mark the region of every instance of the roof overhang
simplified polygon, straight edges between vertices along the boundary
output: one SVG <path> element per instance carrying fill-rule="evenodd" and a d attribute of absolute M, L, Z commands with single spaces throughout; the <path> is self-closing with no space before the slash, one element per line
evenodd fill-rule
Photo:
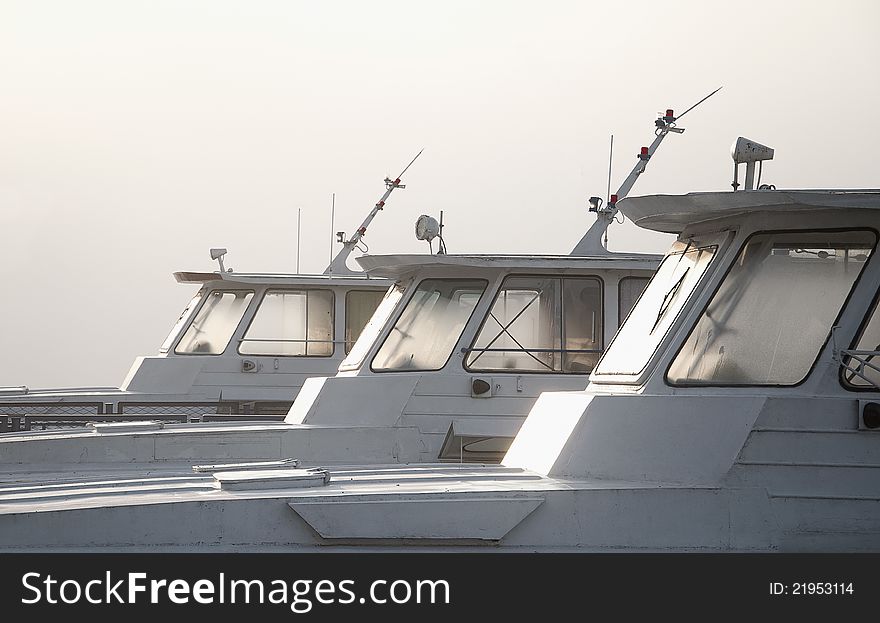
<path fill-rule="evenodd" d="M 508 271 L 554 271 L 596 269 L 641 270 L 655 270 L 661 259 L 661 255 L 613 253 L 594 257 L 574 256 L 494 255 L 431 255 L 411 254 L 389 255 L 365 255 L 356 260 L 369 275 L 396 279 L 413 274 L 417 271 L 435 268 L 451 270 L 474 270 L 501 269 Z"/>
<path fill-rule="evenodd" d="M 796 212 L 846 209 L 867 209 L 880 210 L 880 190 L 759 190 L 755 191 L 690 193 L 683 195 L 654 195 L 625 198 L 619 202 L 618 207 L 624 215 L 640 227 L 667 233 L 679 233 L 686 227 L 697 223 L 761 211 L 781 212 L 786 211 Z"/>
<path fill-rule="evenodd" d="M 192 283 L 203 284 L 222 281 L 224 285 L 265 285 L 285 287 L 357 286 L 355 287 L 387 288 L 389 284 L 385 279 L 372 275 L 347 275 L 343 276 L 327 275 L 282 274 L 264 273 L 232 273 L 185 271 L 173 273 L 175 280 L 179 283 Z"/>

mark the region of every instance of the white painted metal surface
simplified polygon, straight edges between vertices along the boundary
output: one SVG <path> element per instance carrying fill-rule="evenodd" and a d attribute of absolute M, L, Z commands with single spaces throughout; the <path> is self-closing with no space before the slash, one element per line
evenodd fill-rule
<path fill-rule="evenodd" d="M 674 287 L 661 299 L 661 315 L 670 297 L 685 297 L 655 351 L 638 356 L 647 363 L 639 375 L 617 375 L 600 365 L 586 391 L 545 394 L 533 408 L 501 466 L 453 465 L 331 467 L 326 487 L 224 491 L 209 476 L 192 474 L 190 458 L 206 435 L 202 427 L 186 441 L 165 430 L 119 435 L 67 434 L 65 442 L 53 448 L 53 434 L 1 439 L 0 457 L 42 447 L 46 454 L 39 467 L 7 461 L 0 479 L 0 545 L 5 549 L 100 547 L 128 549 L 234 547 L 304 549 L 360 546 L 396 548 L 491 548 L 495 550 L 702 551 L 880 551 L 880 436 L 859 424 L 867 405 L 880 403 L 877 388 L 847 386 L 830 337 L 833 325 L 838 344 L 856 344 L 869 316 L 875 313 L 880 271 L 875 249 L 880 201 L 877 194 L 786 193 L 780 199 L 802 197 L 805 202 L 780 210 L 757 191 L 707 196 L 702 213 L 695 195 L 681 197 L 682 240 L 697 243 L 701 236 L 723 232 L 708 267 L 687 294 Z M 809 358 L 798 382 L 768 383 L 766 360 L 757 358 L 739 374 L 761 373 L 749 384 L 724 376 L 730 361 L 707 372 L 737 382 L 681 383 L 667 375 L 694 331 L 702 331 L 705 310 L 724 304 L 748 304 L 768 272 L 781 266 L 796 280 L 788 286 L 810 294 L 823 271 L 846 280 L 833 302 L 814 307 L 775 305 L 770 316 L 739 329 L 737 344 L 745 344 L 777 325 L 779 315 L 803 313 L 796 342 L 779 341 L 775 348 Z M 101 463 L 52 466 L 48 458 L 73 439 L 120 440 L 115 460 L 106 455 Z M 290 425 L 242 427 L 237 443 L 290 456 Z M 675 205 L 674 198 L 628 200 L 650 223 L 665 218 L 650 206 Z M 130 462 L 140 452 L 156 455 L 164 437 L 179 451 L 145 467 Z M 712 317 L 718 325 L 709 339 L 720 339 L 734 313 Z M 348 441 L 344 433 L 327 443 L 328 450 Z M 648 291 L 638 305 L 657 304 Z M 334 430 L 306 424 L 292 429 Z M 682 250 L 677 246 L 670 257 L 677 262 Z M 855 248 L 872 239 L 871 249 Z"/>
<path fill-rule="evenodd" d="M 307 378 L 285 421 L 287 428 L 276 425 L 166 424 L 148 440 L 137 431 L 98 443 L 74 430 L 35 437 L 22 434 L 0 439 L 0 462 L 19 463 L 108 462 L 129 450 L 132 461 L 209 460 L 238 461 L 294 457 L 306 464 L 429 462 L 441 460 L 457 462 L 499 462 L 538 395 L 544 391 L 581 389 L 586 383 L 589 368 L 570 366 L 568 362 L 583 356 L 597 358 L 603 345 L 608 343 L 634 300 L 619 298 L 622 281 L 637 279 L 643 288 L 659 259 L 646 254 L 604 254 L 599 257 L 418 255 L 366 256 L 362 262 L 369 273 L 395 278 L 399 302 L 370 334 L 371 343 L 358 345 L 337 376 Z M 438 331 L 447 349 L 437 369 L 375 369 L 375 363 L 385 344 L 395 336 L 411 302 L 418 300 L 420 283 L 480 283 L 479 300 L 468 303 L 468 315 L 450 341 L 446 327 Z M 534 309 L 525 332 L 499 324 L 498 301 L 511 279 L 540 284 L 526 295 Z M 554 328 L 572 335 L 590 335 L 596 352 L 564 351 L 560 342 L 557 352 L 521 352 L 536 345 L 523 342 L 523 336 L 540 336 Z M 491 332 L 521 340 L 505 346 L 503 366 L 469 370 L 468 361 L 477 359 L 473 349 L 488 326 Z M 588 286 L 590 318 L 573 318 L 559 322 L 567 283 Z M 421 317 L 429 318 L 442 312 L 436 305 Z M 483 382 L 489 391 L 476 393 L 474 387 Z M 578 301 L 573 299 L 566 304 L 578 311 Z M 529 311 L 527 305 L 511 318 Z"/>

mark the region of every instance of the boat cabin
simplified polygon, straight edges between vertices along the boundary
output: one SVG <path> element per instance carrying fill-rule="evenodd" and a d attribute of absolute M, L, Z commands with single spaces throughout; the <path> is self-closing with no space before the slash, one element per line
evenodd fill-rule
<path fill-rule="evenodd" d="M 743 193 L 697 193 L 680 197 L 655 196 L 625 201 L 621 209 L 643 227 L 679 233 L 679 239 L 664 259 L 631 317 L 592 374 L 594 385 L 628 385 L 683 395 L 712 388 L 727 392 L 734 388 L 767 388 L 760 391 L 785 393 L 787 388 L 806 386 L 829 396 L 876 387 L 878 379 L 874 352 L 880 340 L 880 321 L 861 309 L 877 296 L 877 286 L 863 284 L 878 237 L 877 205 L 880 194 L 872 192 L 816 191 L 770 191 Z M 748 202 L 751 212 L 761 210 L 761 216 L 742 223 L 739 214 Z M 686 330 L 680 328 L 675 345 L 667 342 L 684 319 L 691 321 Z M 702 213 L 704 220 L 681 233 L 685 223 Z M 712 282 L 712 292 L 698 290 L 703 281 Z"/>
<path fill-rule="evenodd" d="M 373 255 L 357 259 L 368 274 L 388 278 L 394 283 L 335 377 L 309 379 L 285 421 L 291 424 L 407 427 L 419 430 L 427 460 L 499 461 L 540 392 L 580 389 L 653 273 L 658 261 L 657 255 L 608 253 L 592 256 Z"/>
<path fill-rule="evenodd" d="M 285 415 L 306 377 L 333 374 L 354 344 L 391 282 L 359 273 L 340 275 L 318 275 L 216 272 L 178 272 L 173 275 L 179 283 L 201 285 L 174 324 L 157 355 L 137 357 L 120 388 L 86 388 L 33 391 L 25 387 L 0 390 L 0 419 L 6 429 L 15 430 L 46 426 L 75 425 L 98 417 L 122 414 L 159 416 L 181 420 L 210 418 L 215 415 Z"/>
<path fill-rule="evenodd" d="M 228 547 L 326 549 L 334 547 L 491 549 L 509 551 L 874 551 L 880 546 L 880 445 L 877 331 L 880 272 L 877 256 L 880 192 L 759 191 L 636 198 L 620 208 L 640 225 L 680 234 L 594 371 L 587 390 L 544 393 L 534 405 L 501 466 L 371 465 L 300 469 L 281 453 L 307 450 L 323 438 L 350 453 L 351 428 L 275 425 L 230 434 L 202 424 L 203 431 L 146 430 L 126 435 L 109 431 L 0 438 L 6 469 L 0 498 L 0 547 L 73 548 Z M 469 383 L 466 366 L 480 365 L 479 353 L 499 353 L 479 375 L 537 378 L 546 365 L 566 373 L 566 354 L 578 357 L 592 349 L 565 340 L 565 300 L 565 278 L 575 279 L 580 293 L 591 276 L 568 263 L 553 274 L 562 282 L 538 288 L 535 282 L 550 274 L 540 260 L 479 278 L 475 258 L 439 258 L 457 266 L 443 284 L 427 270 L 385 299 L 387 321 L 349 361 L 348 379 L 368 378 L 362 406 L 396 390 L 381 379 L 411 376 L 417 386 L 432 368 L 447 369 Z M 219 435 L 226 453 L 251 452 L 261 441 L 277 453 L 256 463 L 203 462 L 136 466 L 145 447 L 206 449 Z M 558 339 L 522 343 L 525 335 L 546 336 L 545 329 L 513 333 L 516 314 L 528 309 L 529 293 L 562 306 Z M 102 447 L 114 449 L 125 465 L 103 464 L 59 484 L 40 456 L 75 457 Z M 494 317 L 513 334 L 496 352 L 481 333 Z M 20 467 L 25 455 L 41 465 L 39 475 Z M 516 291 L 513 310 L 501 316 L 508 290 Z M 625 275 L 602 276 L 603 294 Z M 445 421 L 457 419 L 462 401 L 447 397 L 453 406 Z M 592 335 L 593 322 L 578 325 L 577 339 Z M 498 369 L 519 360 L 526 363 L 507 374 Z"/>
<path fill-rule="evenodd" d="M 538 401 L 504 461 L 549 475 L 683 483 L 756 483 L 768 487 L 774 503 L 793 507 L 795 497 L 819 495 L 828 504 L 880 499 L 875 472 L 880 459 L 880 359 L 880 270 L 876 257 L 880 220 L 880 191 L 771 190 L 642 197 L 622 201 L 620 209 L 639 226 L 679 235 L 643 294 L 593 372 L 586 392 L 546 395 Z"/>
<path fill-rule="evenodd" d="M 158 355 L 137 358 L 120 387 L 31 390 L 26 386 L 0 387 L 0 432 L 63 426 L 78 426 L 90 421 L 117 420 L 122 416 L 148 415 L 167 421 L 201 421 L 207 419 L 236 419 L 240 415 L 280 418 L 286 413 L 307 377 L 334 373 L 353 346 L 391 282 L 352 270 L 346 263 L 354 251 L 359 249 L 369 227 L 394 190 L 405 188 L 400 179 L 422 152 L 418 154 L 396 179 L 384 178 L 385 191 L 352 236 L 336 233 L 341 247 L 321 275 L 295 274 L 238 273 L 224 267 L 225 248 L 210 249 L 211 258 L 219 262 L 219 272 L 175 272 L 177 282 L 202 286 L 185 308 L 160 347 Z"/>
<path fill-rule="evenodd" d="M 567 341 L 565 303 L 577 305 L 589 279 L 601 276 L 603 296 L 627 277 L 623 261 L 600 276 L 589 262 L 575 271 L 575 259 L 536 258 L 514 266 L 495 265 L 487 258 L 440 258 L 450 272 L 432 276 L 431 260 L 410 275 L 389 258 L 372 260 L 402 284 L 390 291 L 336 378 L 308 381 L 293 407 L 294 415 L 303 397 L 331 382 L 339 386 L 308 406 L 328 421 L 328 426 L 275 425 L 236 431 L 206 425 L 120 434 L 101 430 L 56 435 L 5 435 L 0 440 L 6 487 L 0 487 L 0 547 L 210 548 L 217 545 L 258 548 L 485 549 L 512 551 L 877 551 L 880 546 L 880 300 L 880 191 L 750 190 L 622 200 L 620 209 L 639 226 L 677 234 L 677 239 L 591 373 L 586 390 L 543 392 L 530 410 L 501 465 L 372 465 L 368 417 L 378 420 L 394 400 L 419 406 L 401 412 L 413 425 L 377 428 L 384 436 L 418 428 L 421 417 L 448 405 L 436 422 L 479 421 L 452 392 L 432 404 L 446 384 L 464 383 L 475 405 L 506 399 L 503 382 L 551 377 L 548 366 L 561 378 L 593 350 L 581 340 L 607 334 L 608 317 L 615 308 L 602 298 L 603 322 L 579 322 L 571 342 Z M 557 323 L 513 332 L 533 298 L 552 311 Z M 70 466 L 52 470 L 49 461 L 85 462 L 104 461 L 77 480 L 56 481 Z M 196 463 L 198 452 L 240 458 L 259 447 L 262 464 Z M 348 426 L 332 425 L 334 411 L 320 408 L 348 390 L 348 384 L 361 392 L 348 394 Z M 407 446 L 436 443 L 429 434 L 391 438 L 400 463 Z M 291 456 L 329 467 L 290 470 Z M 338 463 L 355 450 L 359 464 Z M 567 299 L 565 278 L 575 280 Z M 553 273 L 544 262 L 561 262 Z M 172 450 L 179 466 L 168 465 Z"/>

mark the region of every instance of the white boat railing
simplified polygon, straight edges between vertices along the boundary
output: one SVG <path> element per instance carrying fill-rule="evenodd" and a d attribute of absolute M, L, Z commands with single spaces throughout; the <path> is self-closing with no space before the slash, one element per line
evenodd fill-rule
<path fill-rule="evenodd" d="M 858 387 L 866 387 L 876 389 L 880 389 L 878 381 L 880 377 L 880 346 L 875 350 L 855 349 L 843 349 L 838 347 L 837 334 L 839 327 L 834 325 L 831 333 L 833 361 L 841 366 L 844 379 L 847 383 L 857 385 L 851 382 L 857 377 L 864 381 L 864 385 L 859 382 Z M 867 375 L 874 375 L 874 379 Z"/>
<path fill-rule="evenodd" d="M 880 365 L 874 361 L 880 362 L 880 351 L 876 350 L 841 350 L 837 351 L 837 358 L 843 370 L 847 382 L 851 382 L 856 377 L 860 378 L 873 388 L 880 389 L 880 385 L 875 379 L 880 376 Z M 876 378 L 871 378 L 867 374 L 873 374 Z"/>

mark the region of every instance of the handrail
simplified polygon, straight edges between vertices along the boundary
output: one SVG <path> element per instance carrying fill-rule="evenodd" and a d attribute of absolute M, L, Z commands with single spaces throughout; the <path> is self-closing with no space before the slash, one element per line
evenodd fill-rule
<path fill-rule="evenodd" d="M 489 348 L 461 347 L 461 353 L 474 352 L 526 352 L 549 353 L 602 353 L 603 349 L 552 349 L 530 348 Z"/>
<path fill-rule="evenodd" d="M 872 370 L 880 376 L 880 365 L 871 362 L 874 358 L 880 358 L 880 350 L 841 349 L 837 351 L 837 359 L 843 369 L 851 373 L 846 382 L 851 382 L 854 377 L 858 377 L 865 381 L 868 385 L 880 390 L 880 383 L 873 379 L 866 376 L 866 368 Z M 852 365 L 853 360 L 857 362 L 857 365 Z"/>
<path fill-rule="evenodd" d="M 236 340 L 241 343 L 246 342 L 273 342 L 296 343 L 342 343 L 346 340 L 327 340 L 313 339 L 273 338 L 250 338 L 244 337 Z"/>

